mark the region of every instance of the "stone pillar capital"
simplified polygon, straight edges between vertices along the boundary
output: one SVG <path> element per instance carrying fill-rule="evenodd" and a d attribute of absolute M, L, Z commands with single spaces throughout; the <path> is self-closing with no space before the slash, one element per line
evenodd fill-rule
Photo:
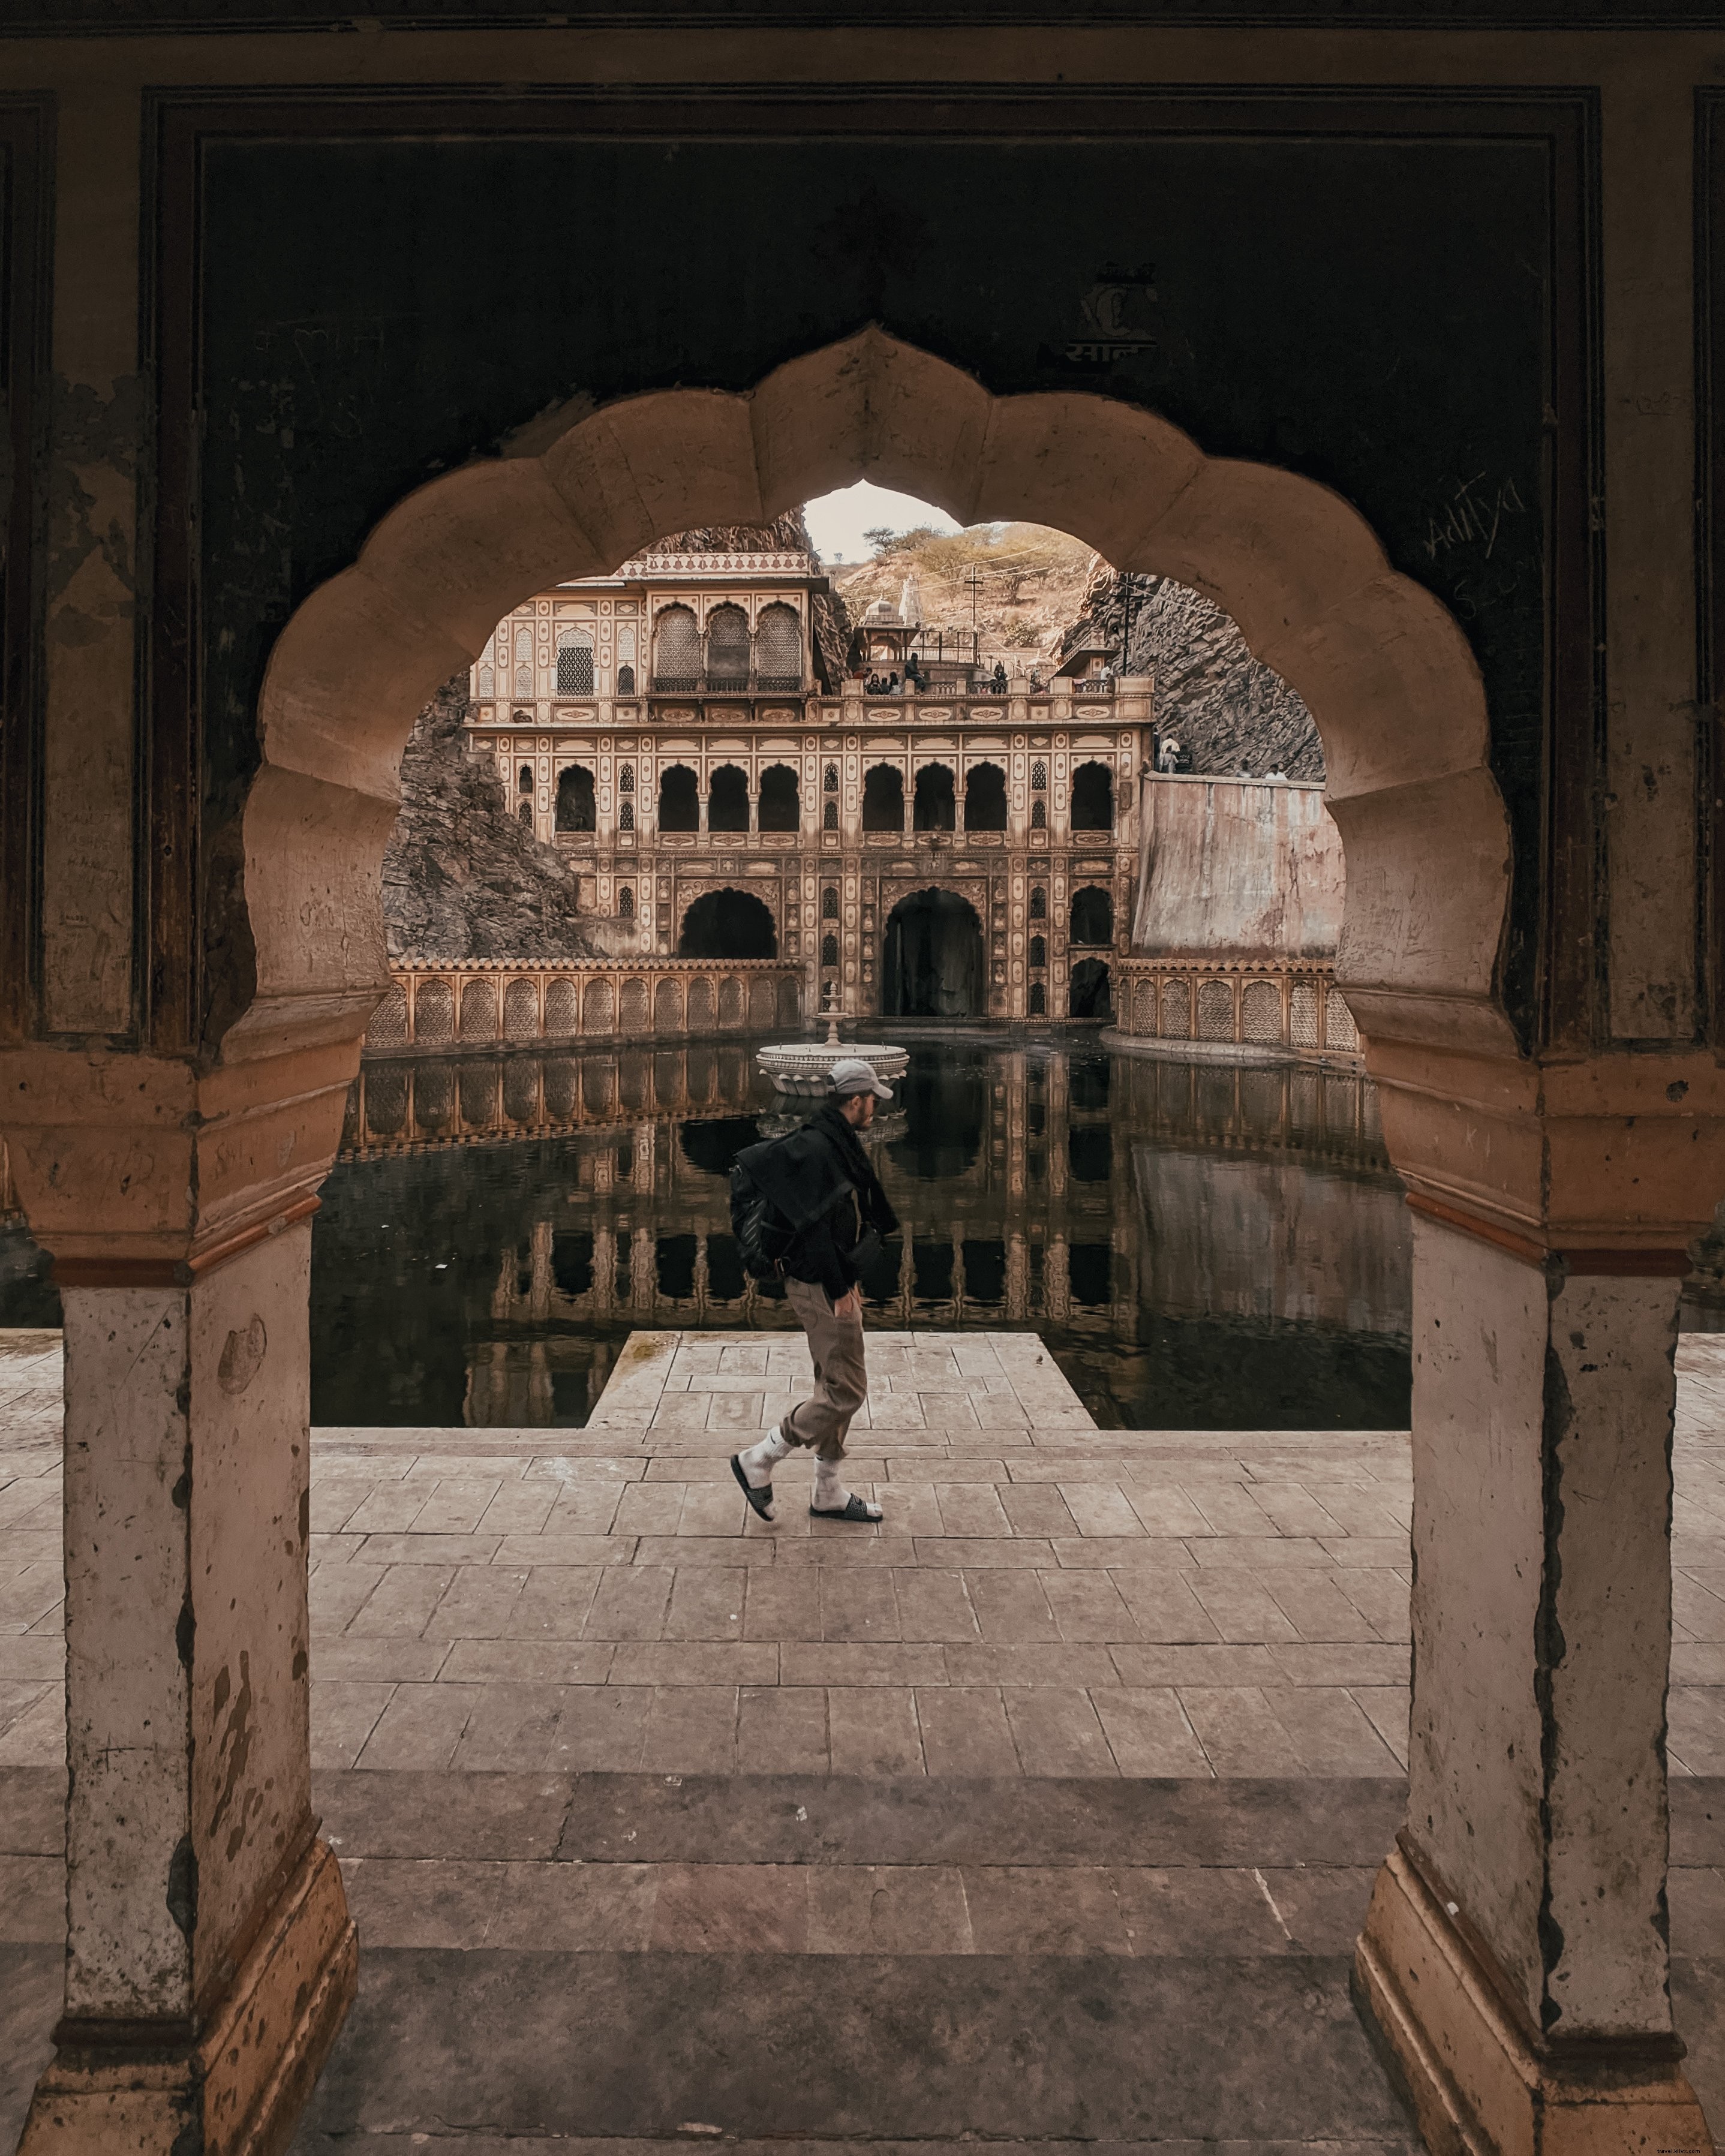
<path fill-rule="evenodd" d="M 1582 1061 L 1541 1061 L 1386 1039 L 1375 1034 L 1365 1042 L 1367 1065 L 1378 1086 L 1387 1146 L 1417 1211 L 1480 1236 L 1534 1264 L 1561 1256 L 1572 1270 L 1624 1275 L 1687 1270 L 1686 1246 L 1709 1225 L 1725 1159 L 1725 1071 L 1709 1052 L 1604 1055 Z"/>
<path fill-rule="evenodd" d="M 0 1053 L 0 1127 L 32 1233 L 54 1254 L 61 1282 L 94 1286 L 186 1285 L 198 1275 L 315 1209 L 317 1190 L 337 1151 L 349 1088 L 359 1065 L 358 1039 L 287 1049 L 247 1061 L 220 1062 L 34 1045 Z"/>

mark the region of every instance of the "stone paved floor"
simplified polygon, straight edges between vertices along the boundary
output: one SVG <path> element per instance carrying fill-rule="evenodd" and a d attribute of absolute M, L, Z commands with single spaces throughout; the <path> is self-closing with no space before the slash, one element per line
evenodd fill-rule
<path fill-rule="evenodd" d="M 870 1334 L 870 1400 L 852 1435 L 852 1480 L 886 1510 L 877 1531 L 809 1520 L 806 1460 L 786 1464 L 777 1522 L 756 1522 L 730 1478 L 728 1453 L 781 1412 L 809 1370 L 800 1338 L 637 1333 L 586 1430 L 322 1430 L 316 1435 L 313 1493 L 314 1753 L 321 1767 L 1168 1775 L 1394 1774 L 1404 1763 L 1409 1466 L 1404 1435 L 1097 1432 L 1034 1334 Z M 0 1763 L 49 1763 L 61 1753 L 57 1336 L 14 1333 L 0 1355 Z M 1676 1773 L 1725 1771 L 1725 1339 L 1693 1337 L 1681 1347 L 1671 1761 Z"/>
<path fill-rule="evenodd" d="M 852 1437 L 852 1480 L 886 1508 L 878 1530 L 810 1521 L 806 1460 L 781 1469 L 778 1522 L 756 1522 L 730 1479 L 727 1455 L 783 1409 L 808 1372 L 798 1339 L 638 1333 L 585 1431 L 321 1430 L 313 1447 L 313 1728 L 320 1809 L 341 1856 L 366 1951 L 362 1995 L 300 2137 L 306 2154 L 352 2136 L 643 2139 L 715 2128 L 729 2138 L 1312 2142 L 1404 2152 L 1409 2133 L 1348 2005 L 1347 1962 L 1374 1866 L 1399 1817 L 1406 1705 L 1409 1461 L 1403 1435 L 1097 1432 L 1034 1334 L 870 1334 L 871 1399 Z M 0 1337 L 0 2148 L 17 2126 L 51 2022 L 62 1911 L 58 1835 L 61 1753 L 57 1336 Z M 1725 1771 L 1725 1340 L 1681 1348 L 1672 1767 L 1681 1779 Z M 1707 2025 L 1697 2078 L 1725 2094 L 1712 1945 L 1725 1910 L 1710 1781 L 1678 1819 L 1672 1921 L 1685 2026 Z M 607 2028 L 603 2060 L 578 2032 Z"/>

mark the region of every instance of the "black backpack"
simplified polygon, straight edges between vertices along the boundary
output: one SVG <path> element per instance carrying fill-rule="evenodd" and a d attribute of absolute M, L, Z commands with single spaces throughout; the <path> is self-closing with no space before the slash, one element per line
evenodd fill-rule
<path fill-rule="evenodd" d="M 757 1281 L 771 1281 L 781 1278 L 783 1261 L 794 1237 L 794 1230 L 753 1178 L 742 1156 L 732 1165 L 730 1176 L 732 1226 L 747 1273 Z"/>

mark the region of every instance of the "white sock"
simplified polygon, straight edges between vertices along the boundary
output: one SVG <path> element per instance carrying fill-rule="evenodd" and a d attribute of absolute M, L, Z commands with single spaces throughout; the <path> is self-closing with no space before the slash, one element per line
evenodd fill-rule
<path fill-rule="evenodd" d="M 738 1457 L 751 1487 L 758 1489 L 767 1487 L 772 1482 L 773 1469 L 777 1463 L 787 1457 L 793 1448 L 776 1424 L 759 1443 L 739 1453 Z"/>
<path fill-rule="evenodd" d="M 817 1458 L 813 1502 L 817 1509 L 824 1512 L 841 1511 L 848 1505 L 851 1494 L 842 1478 L 837 1464 Z"/>

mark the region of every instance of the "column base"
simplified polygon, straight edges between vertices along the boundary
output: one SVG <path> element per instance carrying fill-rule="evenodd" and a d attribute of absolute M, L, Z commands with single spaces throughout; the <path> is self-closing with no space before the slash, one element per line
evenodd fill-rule
<path fill-rule="evenodd" d="M 336 1862 L 325 1843 L 315 1840 L 227 1992 L 198 2034 L 177 2042 L 63 2043 L 34 2091 L 18 2156 L 277 2156 L 286 2144 L 355 1994 L 357 1942 Z"/>
<path fill-rule="evenodd" d="M 1353 1966 L 1356 2002 L 1408 2089 L 1425 2145 L 1436 2156 L 1712 2156 L 1714 2143 L 1699 2103 L 1678 2063 L 1604 2041 L 1595 2050 L 1548 2051 L 1519 2023 L 1484 1964 L 1401 1850 L 1388 1856 L 1378 1875 Z"/>

